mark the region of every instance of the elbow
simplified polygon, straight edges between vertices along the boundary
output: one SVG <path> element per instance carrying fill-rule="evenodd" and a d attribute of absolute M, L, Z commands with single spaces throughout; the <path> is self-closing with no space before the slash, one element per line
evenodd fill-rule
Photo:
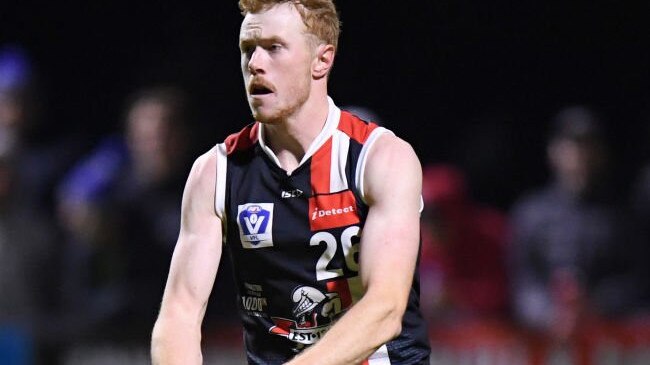
<path fill-rule="evenodd" d="M 173 325 L 174 319 L 168 312 L 161 309 L 156 320 L 152 329 L 151 336 L 151 341 L 152 347 L 164 341 L 165 338 L 169 332 L 169 326 Z"/>
<path fill-rule="evenodd" d="M 403 317 L 405 312 L 406 303 L 396 298 L 392 298 L 389 300 L 384 299 L 379 299 L 374 303 L 379 303 L 379 318 L 381 318 L 381 329 L 376 334 L 381 337 L 378 342 L 385 343 L 395 338 L 401 334 L 402 330 Z"/>
<path fill-rule="evenodd" d="M 386 341 L 392 340 L 400 335 L 402 331 L 402 323 L 404 312 L 404 310 L 399 308 L 395 308 L 386 316 L 386 332 L 387 336 Z"/>
<path fill-rule="evenodd" d="M 152 360 L 152 364 L 160 364 L 160 360 L 163 344 L 162 346 L 163 338 L 162 334 L 159 328 L 158 324 L 157 322 L 153 329 L 151 337 L 150 349 L 150 353 Z"/>
<path fill-rule="evenodd" d="M 158 317 L 152 329 L 151 337 L 151 341 L 152 347 L 160 342 L 164 332 L 162 328 L 162 321 L 160 317 Z"/>
<path fill-rule="evenodd" d="M 165 328 L 164 322 L 162 318 L 158 318 L 153 328 L 151 335 L 151 339 L 150 348 L 152 358 L 154 364 L 158 364 L 159 362 L 155 360 L 158 359 L 163 350 L 165 346 L 164 344 L 166 340 L 166 334 L 170 331 L 166 331 Z"/>
<path fill-rule="evenodd" d="M 200 326 L 190 325 L 178 320 L 178 318 L 160 316 L 155 324 L 151 334 L 150 353 L 153 365 L 172 364 L 202 364 L 201 343 L 201 333 Z"/>

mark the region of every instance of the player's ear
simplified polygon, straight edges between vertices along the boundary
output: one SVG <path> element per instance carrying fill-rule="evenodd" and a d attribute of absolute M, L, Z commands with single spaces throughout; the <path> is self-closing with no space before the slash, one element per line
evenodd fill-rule
<path fill-rule="evenodd" d="M 319 79 L 326 76 L 329 72 L 332 67 L 334 61 L 335 55 L 335 50 L 333 45 L 329 44 L 321 44 L 316 47 L 315 57 L 312 68 L 312 74 L 314 78 Z"/>

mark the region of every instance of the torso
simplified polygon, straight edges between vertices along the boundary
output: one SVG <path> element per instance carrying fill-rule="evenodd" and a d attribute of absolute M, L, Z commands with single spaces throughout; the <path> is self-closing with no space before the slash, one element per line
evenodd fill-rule
<path fill-rule="evenodd" d="M 358 255 L 360 238 L 368 211 L 363 199 L 363 187 L 359 186 L 366 154 L 376 137 L 388 131 L 371 123 L 367 123 L 346 112 L 341 112 L 331 104 L 328 122 L 297 168 L 289 176 L 260 138 L 259 123 L 250 125 L 218 146 L 218 175 L 225 173 L 225 178 L 217 183 L 217 212 L 221 214 L 225 229 L 225 245 L 232 261 L 249 362 L 267 364 L 284 362 L 321 338 L 337 318 L 362 297 L 363 291 L 359 275 Z M 382 364 L 417 363 L 428 356 L 426 329 L 417 307 L 418 284 L 416 279 L 405 318 L 404 332 L 398 339 L 379 350 L 393 357 Z"/>

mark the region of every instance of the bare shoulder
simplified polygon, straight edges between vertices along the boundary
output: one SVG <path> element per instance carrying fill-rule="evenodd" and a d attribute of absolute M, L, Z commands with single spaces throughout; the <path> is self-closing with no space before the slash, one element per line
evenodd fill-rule
<path fill-rule="evenodd" d="M 216 167 L 217 161 L 216 146 L 197 157 L 193 164 L 192 171 L 190 176 L 195 176 L 198 178 L 210 178 L 214 179 L 216 175 Z"/>
<path fill-rule="evenodd" d="M 217 167 L 217 162 L 216 147 L 213 148 L 199 156 L 194 162 L 186 183 L 185 196 L 189 195 L 193 196 L 198 195 L 205 197 L 205 194 L 209 194 L 212 198 L 214 195 L 214 188 L 216 183 Z"/>
<path fill-rule="evenodd" d="M 376 141 L 369 156 L 369 163 L 378 163 L 394 161 L 392 162 L 400 161 L 403 163 L 417 163 L 419 166 L 419 160 L 414 150 L 410 144 L 397 136 L 387 133 L 385 133 Z"/>
<path fill-rule="evenodd" d="M 369 203 L 381 196 L 383 200 L 386 194 L 398 193 L 404 191 L 405 194 L 412 195 L 418 199 L 421 192 L 422 169 L 418 158 L 412 146 L 407 142 L 402 139 L 391 134 L 384 134 L 376 141 L 369 154 L 365 172 L 365 188 Z"/>

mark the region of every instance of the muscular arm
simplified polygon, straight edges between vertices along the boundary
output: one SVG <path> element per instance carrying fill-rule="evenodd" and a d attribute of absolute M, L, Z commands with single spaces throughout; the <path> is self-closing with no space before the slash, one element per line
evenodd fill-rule
<path fill-rule="evenodd" d="M 201 326 L 207 303 L 215 278 L 221 255 L 222 235 L 221 220 L 215 215 L 214 204 L 216 169 L 216 156 L 213 150 L 196 159 L 187 181 L 183 197 L 181 227 L 179 236 L 172 259 L 168 278 L 159 315 L 153 330 L 151 348 L 153 364 L 202 364 L 201 345 Z"/>
<path fill-rule="evenodd" d="M 419 216 L 421 185 L 421 167 L 415 154 L 408 144 L 394 136 L 383 136 L 373 146 L 366 166 L 365 177 L 365 193 L 370 209 L 362 234 L 359 257 L 361 278 L 366 293 L 328 332 L 321 340 L 289 363 L 293 365 L 304 364 L 360 364 L 380 347 L 400 333 L 402 319 L 407 304 L 419 248 Z"/>

